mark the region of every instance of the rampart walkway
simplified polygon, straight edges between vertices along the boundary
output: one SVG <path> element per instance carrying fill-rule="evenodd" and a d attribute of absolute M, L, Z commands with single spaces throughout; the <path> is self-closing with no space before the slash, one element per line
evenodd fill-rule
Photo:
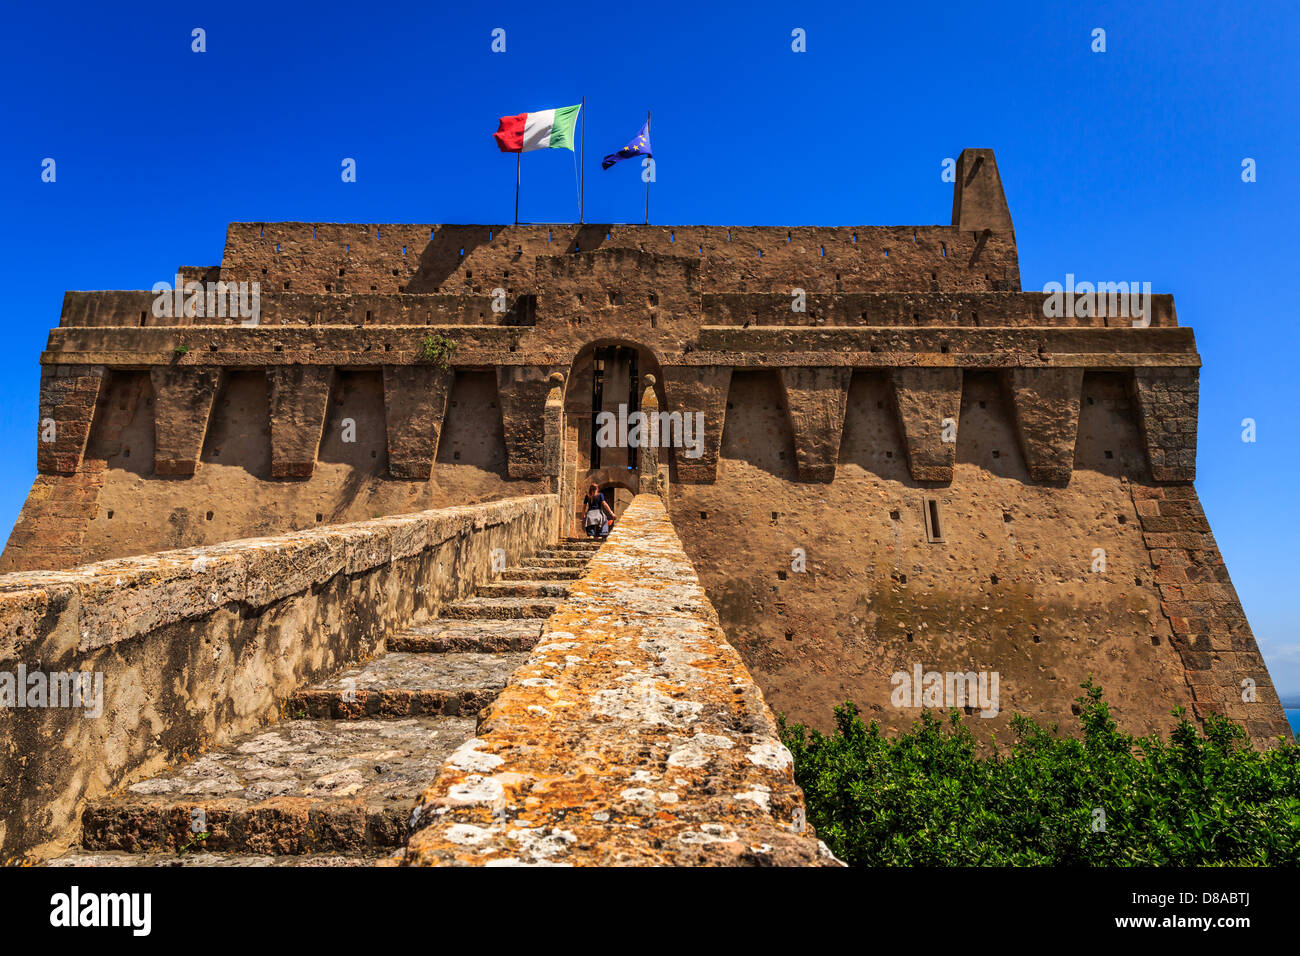
<path fill-rule="evenodd" d="M 628 507 L 610 538 L 547 621 L 539 643 L 480 721 L 478 735 L 451 755 L 415 813 L 406 864 L 696 865 L 701 864 L 832 865 L 837 862 L 805 828 L 802 794 L 793 781 L 790 755 L 778 740 L 773 716 L 735 650 L 728 644 L 659 498 L 642 494 Z"/>

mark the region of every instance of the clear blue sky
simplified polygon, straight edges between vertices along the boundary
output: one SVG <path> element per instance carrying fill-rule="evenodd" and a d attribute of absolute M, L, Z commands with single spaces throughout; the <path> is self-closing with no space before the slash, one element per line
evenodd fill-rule
<path fill-rule="evenodd" d="M 22 4 L 8 8 L 0 69 L 7 121 L 0 158 L 7 341 L 0 358 L 0 533 L 7 534 L 34 476 L 38 359 L 66 289 L 146 289 L 182 264 L 217 264 L 228 221 L 503 222 L 512 218 L 514 164 L 490 140 L 499 115 L 587 101 L 587 218 L 639 222 L 644 197 L 634 162 L 601 173 L 598 158 L 626 144 L 651 108 L 658 167 L 651 218 L 662 223 L 769 224 L 908 224 L 949 222 L 952 186 L 940 181 L 940 163 L 969 145 L 995 148 L 1016 226 L 1026 290 L 1071 273 L 1090 280 L 1144 280 L 1175 296 L 1180 320 L 1194 327 L 1203 358 L 1198 489 L 1280 691 L 1300 695 L 1296 543 L 1300 498 L 1291 492 L 1300 455 L 1294 418 L 1300 408 L 1294 293 L 1300 198 L 1293 162 L 1300 153 L 1300 15 L 1294 3 L 1211 2 L 827 5 L 758 1 L 752 3 L 384 4 Z M 523 218 L 572 221 L 576 204 L 569 152 L 525 156 Z M 341 182 L 342 158 L 357 159 L 358 182 Z M 506 54 L 491 53 L 491 30 L 506 29 Z M 39 180 L 44 157 L 57 161 L 57 183 Z M 1245 156 L 1258 162 L 1258 182 L 1240 181 Z M 1245 416 L 1258 422 L 1258 442 L 1240 441 Z M 195 26 L 207 31 L 207 53 L 190 52 Z M 807 53 L 790 50 L 794 28 L 806 30 Z M 1096 27 L 1106 29 L 1106 53 L 1090 51 Z"/>

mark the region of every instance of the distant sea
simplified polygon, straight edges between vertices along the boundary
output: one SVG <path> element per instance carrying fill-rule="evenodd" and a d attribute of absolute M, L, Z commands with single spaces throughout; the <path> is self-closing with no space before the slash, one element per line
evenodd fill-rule
<path fill-rule="evenodd" d="M 1293 733 L 1300 739 L 1300 708 L 1286 708 L 1285 713 L 1291 727 Z"/>

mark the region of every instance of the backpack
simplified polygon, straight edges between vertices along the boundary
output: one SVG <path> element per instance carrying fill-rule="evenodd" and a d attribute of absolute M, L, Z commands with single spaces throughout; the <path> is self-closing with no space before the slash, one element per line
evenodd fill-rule
<path fill-rule="evenodd" d="M 605 522 L 605 517 L 603 511 L 598 508 L 587 510 L 584 521 L 584 527 L 588 529 L 602 529 Z"/>

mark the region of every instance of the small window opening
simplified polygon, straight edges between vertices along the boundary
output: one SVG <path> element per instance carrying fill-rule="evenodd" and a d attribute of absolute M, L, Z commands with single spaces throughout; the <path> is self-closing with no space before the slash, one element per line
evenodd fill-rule
<path fill-rule="evenodd" d="M 940 511 L 940 504 L 937 498 L 928 498 L 925 502 L 924 513 L 926 534 L 928 543 L 942 543 L 944 539 L 942 521 Z"/>

